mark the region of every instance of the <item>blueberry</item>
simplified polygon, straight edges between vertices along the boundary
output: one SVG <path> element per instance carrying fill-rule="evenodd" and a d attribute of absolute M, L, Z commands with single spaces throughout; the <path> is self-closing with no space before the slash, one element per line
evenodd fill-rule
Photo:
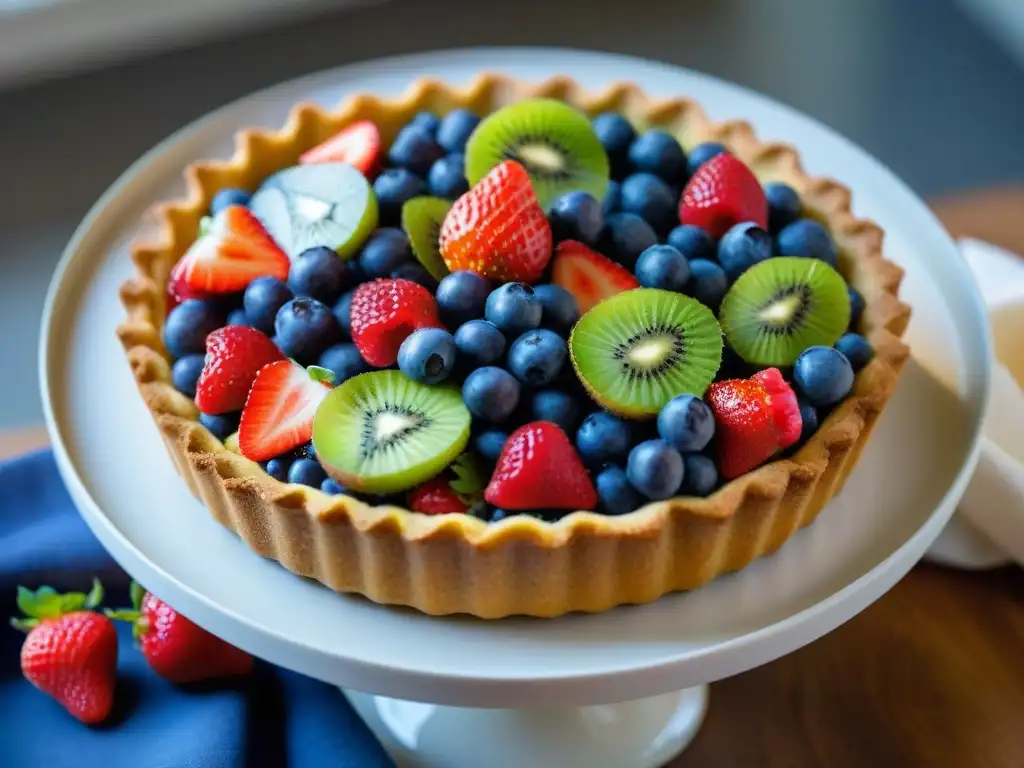
<path fill-rule="evenodd" d="M 610 215 L 621 211 L 621 185 L 616 181 L 610 181 L 604 198 L 602 202 L 602 213 L 606 218 Z"/>
<path fill-rule="evenodd" d="M 578 454 L 585 463 L 596 467 L 608 462 L 625 459 L 629 451 L 631 443 L 631 430 L 627 422 L 607 412 L 597 411 L 586 417 L 576 434 L 576 446 Z"/>
<path fill-rule="evenodd" d="M 301 456 L 314 459 L 316 458 L 316 450 L 312 440 L 299 449 Z"/>
<path fill-rule="evenodd" d="M 288 483 L 303 484 L 318 489 L 326 478 L 326 474 L 320 464 L 315 460 L 308 458 L 299 458 L 291 464 L 288 470 L 287 479 Z"/>
<path fill-rule="evenodd" d="M 495 507 L 491 512 L 489 522 L 496 523 L 506 519 L 523 513 L 519 511 L 507 511 L 503 509 Z"/>
<path fill-rule="evenodd" d="M 294 359 L 301 365 L 312 364 L 328 348 L 341 340 L 342 332 L 336 319 L 328 307 L 315 299 L 304 297 L 300 297 L 291 300 L 281 307 L 275 319 L 275 342 L 283 354 Z"/>
<path fill-rule="evenodd" d="M 595 117 L 592 122 L 593 130 L 604 148 L 610 162 L 612 178 L 621 179 L 628 173 L 630 148 L 637 136 L 635 129 L 624 117 L 615 113 L 604 113 Z"/>
<path fill-rule="evenodd" d="M 554 284 L 543 284 L 534 287 L 535 294 L 542 305 L 542 326 L 562 333 L 567 334 L 579 319 L 580 314 L 577 302 L 574 296 L 562 286 Z"/>
<path fill-rule="evenodd" d="M 241 412 L 233 412 L 231 413 L 212 415 L 213 414 L 200 413 L 199 418 L 199 422 L 218 439 L 223 440 L 238 430 Z"/>
<path fill-rule="evenodd" d="M 369 278 L 360 265 L 357 259 L 351 259 L 346 262 L 349 271 L 351 284 L 357 286 L 369 280 Z"/>
<path fill-rule="evenodd" d="M 250 324 L 255 328 L 268 335 L 273 334 L 274 320 L 281 306 L 293 297 L 292 292 L 284 282 L 273 276 L 262 276 L 254 279 L 245 290 L 243 298 L 243 305 Z"/>
<path fill-rule="evenodd" d="M 657 232 L 663 234 L 668 233 L 678 221 L 677 205 L 679 197 L 674 197 L 672 189 L 659 177 L 651 173 L 642 172 L 632 174 L 623 181 L 620 188 L 621 198 L 620 206 L 623 211 L 641 216 Z"/>
<path fill-rule="evenodd" d="M 648 440 L 634 447 L 630 453 L 627 464 L 627 476 L 630 482 L 640 493 L 653 500 L 661 500 L 670 498 L 678 492 L 684 479 L 684 467 L 682 455 L 662 440 Z"/>
<path fill-rule="evenodd" d="M 531 399 L 532 418 L 536 420 L 549 421 L 558 425 L 566 434 L 570 435 L 577 429 L 579 417 L 579 407 L 575 398 L 567 392 L 555 389 L 546 389 L 535 392 Z"/>
<path fill-rule="evenodd" d="M 744 222 L 735 225 L 725 233 L 718 245 L 718 260 L 729 277 L 734 280 L 753 265 L 772 257 L 771 238 L 765 230 L 750 222 Z"/>
<path fill-rule="evenodd" d="M 456 348 L 454 339 L 448 331 L 438 328 L 423 328 L 415 331 L 402 342 L 398 355 L 398 367 L 408 378 L 427 384 L 437 384 L 448 378 L 454 368 L 456 357 Z"/>
<path fill-rule="evenodd" d="M 421 177 L 425 177 L 433 163 L 445 154 L 443 149 L 434 139 L 430 133 L 417 126 L 411 125 L 402 129 L 396 137 L 388 153 L 388 159 L 391 165 L 403 168 Z"/>
<path fill-rule="evenodd" d="M 651 226 L 641 217 L 633 213 L 623 212 L 607 216 L 605 229 L 602 234 L 599 249 L 603 254 L 618 262 L 631 271 L 634 267 L 638 256 L 645 250 L 658 242 L 657 235 Z"/>
<path fill-rule="evenodd" d="M 676 249 L 669 245 L 654 245 L 644 251 L 639 257 L 636 264 L 635 273 L 639 283 L 645 287 L 681 292 L 688 282 L 690 275 L 690 267 L 686 258 Z"/>
<path fill-rule="evenodd" d="M 215 215 L 226 208 L 233 205 L 248 206 L 250 198 L 250 194 L 245 190 L 238 188 L 225 188 L 218 191 L 213 197 L 211 202 L 210 211 L 211 215 Z"/>
<path fill-rule="evenodd" d="M 332 249 L 324 246 L 319 246 L 305 249 L 292 260 L 288 276 L 288 287 L 296 296 L 307 296 L 329 304 L 337 300 L 343 291 L 352 285 L 351 279 L 346 262 Z"/>
<path fill-rule="evenodd" d="M 321 491 L 330 495 L 336 495 L 343 494 L 347 492 L 346 488 L 332 478 L 328 478 L 323 480 L 320 486 Z"/>
<path fill-rule="evenodd" d="M 663 407 L 657 418 L 658 433 L 663 440 L 678 451 L 685 453 L 702 451 L 709 443 L 715 432 L 714 416 L 710 408 L 704 401 L 692 394 L 685 394 L 674 397 Z"/>
<path fill-rule="evenodd" d="M 478 434 L 474 441 L 474 448 L 484 459 L 493 464 L 497 461 L 503 448 L 509 437 L 509 433 L 496 429 L 488 429 Z"/>
<path fill-rule="evenodd" d="M 289 469 L 294 459 L 290 456 L 283 456 L 271 459 L 265 464 L 264 468 L 268 475 L 282 482 L 287 482 Z"/>
<path fill-rule="evenodd" d="M 848 285 L 848 292 L 851 310 L 851 315 L 849 329 L 856 329 L 858 326 L 865 307 L 865 300 L 858 290 Z"/>
<path fill-rule="evenodd" d="M 680 491 L 685 495 L 704 497 L 710 494 L 718 484 L 718 472 L 713 460 L 707 456 L 697 453 L 683 455 L 684 473 L 684 481 Z"/>
<path fill-rule="evenodd" d="M 821 346 L 812 346 L 802 352 L 794 364 L 793 377 L 798 393 L 803 395 L 808 402 L 818 407 L 828 407 L 838 402 L 847 396 L 852 388 L 855 376 L 852 365 L 843 353 L 831 347 Z"/>
<path fill-rule="evenodd" d="M 415 261 L 407 261 L 391 271 L 389 277 L 399 279 L 404 279 L 418 284 L 426 288 L 431 293 L 435 293 L 438 283 L 421 264 Z"/>
<path fill-rule="evenodd" d="M 687 284 L 687 293 L 694 298 L 717 313 L 720 304 L 728 288 L 728 279 L 722 267 L 718 264 L 712 261 L 704 259 L 696 259 L 689 262 L 690 270 L 690 278 Z"/>
<path fill-rule="evenodd" d="M 715 242 L 707 231 L 700 227 L 692 225 L 680 225 L 671 230 L 667 238 L 667 242 L 682 253 L 688 260 L 701 259 L 713 260 L 716 256 L 716 249 Z"/>
<path fill-rule="evenodd" d="M 726 147 L 718 142 L 705 142 L 694 147 L 690 152 L 687 159 L 687 172 L 689 176 L 693 176 L 699 168 L 702 165 L 714 157 L 727 152 Z"/>
<path fill-rule="evenodd" d="M 604 214 L 600 203 L 591 195 L 582 191 L 572 191 L 557 198 L 552 205 L 549 216 L 554 241 L 576 240 L 592 246 L 597 242 L 604 225 Z"/>
<path fill-rule="evenodd" d="M 244 310 L 240 308 L 231 311 L 228 316 L 225 323 L 226 326 L 248 326 L 249 324 L 248 318 Z"/>
<path fill-rule="evenodd" d="M 832 237 L 822 224 L 810 219 L 800 219 L 783 228 L 778 234 L 776 240 L 776 251 L 783 256 L 794 256 L 819 259 L 835 267 L 837 260 L 836 248 Z"/>
<path fill-rule="evenodd" d="M 834 347 L 846 356 L 855 372 L 859 371 L 864 368 L 874 355 L 873 350 L 869 342 L 861 335 L 854 333 L 846 333 L 835 343 Z"/>
<path fill-rule="evenodd" d="M 543 308 L 532 287 L 521 283 L 505 283 L 490 293 L 485 303 L 485 318 L 507 334 L 518 335 L 528 330 L 536 329 L 541 323 Z"/>
<path fill-rule="evenodd" d="M 205 340 L 207 335 L 224 325 L 224 315 L 214 303 L 198 299 L 189 299 L 176 306 L 169 314 L 165 323 L 163 338 L 166 349 L 173 358 L 179 358 L 189 354 L 205 354 Z"/>
<path fill-rule="evenodd" d="M 387 276 L 394 270 L 412 258 L 412 252 L 407 236 L 400 228 L 385 227 L 374 232 L 363 247 L 358 256 L 360 267 L 369 278 L 378 278 Z"/>
<path fill-rule="evenodd" d="M 332 311 L 341 330 L 346 337 L 351 337 L 351 322 L 350 311 L 351 303 L 354 291 L 349 291 L 340 298 L 335 304 Z"/>
<path fill-rule="evenodd" d="M 438 142 L 449 153 L 462 152 L 470 136 L 480 122 L 480 118 L 468 110 L 458 108 L 444 117 L 438 129 L 436 138 Z"/>
<path fill-rule="evenodd" d="M 802 423 L 800 442 L 803 443 L 818 430 L 819 424 L 819 416 L 816 407 L 802 397 L 798 397 L 798 402 Z"/>
<path fill-rule="evenodd" d="M 508 356 L 508 369 L 522 383 L 532 387 L 543 387 L 554 381 L 561 371 L 568 356 L 567 341 L 552 330 L 544 329 L 530 330 L 519 336 L 510 346 Z"/>
<path fill-rule="evenodd" d="M 189 354 L 178 359 L 172 366 L 171 377 L 173 385 L 176 389 L 189 397 L 195 396 L 197 382 L 205 363 L 205 354 Z"/>
<path fill-rule="evenodd" d="M 472 415 L 494 424 L 500 424 L 507 420 L 518 404 L 520 393 L 520 384 L 512 374 L 501 368 L 490 366 L 474 370 L 467 378 L 462 389 L 463 399 Z"/>
<path fill-rule="evenodd" d="M 439 159 L 431 165 L 427 178 L 429 194 L 439 197 L 454 200 L 470 189 L 464 173 L 464 159 L 462 154 L 452 154 Z"/>
<path fill-rule="evenodd" d="M 638 137 L 631 145 L 628 153 L 631 169 L 635 172 L 645 172 L 655 174 L 670 184 L 678 182 L 683 178 L 686 172 L 687 161 L 685 153 L 676 139 L 668 133 L 657 130 L 650 130 Z"/>
<path fill-rule="evenodd" d="M 383 171 L 373 183 L 374 192 L 378 202 L 379 210 L 379 219 L 381 226 L 397 226 L 400 222 L 402 205 L 410 199 L 427 194 L 427 186 L 424 180 L 407 170 L 400 168 L 394 168 Z"/>
<path fill-rule="evenodd" d="M 409 123 L 408 125 L 424 132 L 431 137 L 435 137 L 439 128 L 441 121 L 439 117 L 433 113 L 424 111 L 416 114 Z"/>
<path fill-rule="evenodd" d="M 330 347 L 321 354 L 316 364 L 320 367 L 328 369 L 334 373 L 334 385 L 338 385 L 355 376 L 369 371 L 370 367 L 365 361 L 353 343 L 341 343 Z"/>
<path fill-rule="evenodd" d="M 598 511 L 607 515 L 621 515 L 630 513 L 640 507 L 643 502 L 642 498 L 628 481 L 627 472 L 619 466 L 613 465 L 605 468 L 596 476 L 594 482 L 598 497 Z"/>
<path fill-rule="evenodd" d="M 470 320 L 481 318 L 484 314 L 485 304 L 490 291 L 490 284 L 485 278 L 473 272 L 464 270 L 452 273 L 444 277 L 438 285 L 435 298 L 443 320 L 451 327 L 456 327 Z"/>
<path fill-rule="evenodd" d="M 493 323 L 483 320 L 472 320 L 457 328 L 454 338 L 460 361 L 470 368 L 475 368 L 492 365 L 498 361 L 504 353 L 506 344 L 505 337 Z"/>
<path fill-rule="evenodd" d="M 797 220 L 802 212 L 802 204 L 798 193 L 789 185 L 779 182 L 770 182 L 763 187 L 769 207 L 769 230 L 773 233 L 777 233 L 782 229 Z"/>

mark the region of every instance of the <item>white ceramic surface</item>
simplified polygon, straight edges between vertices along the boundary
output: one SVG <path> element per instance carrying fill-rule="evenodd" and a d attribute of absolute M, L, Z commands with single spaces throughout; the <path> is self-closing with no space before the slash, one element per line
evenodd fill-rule
<path fill-rule="evenodd" d="M 131 168 L 92 210 L 68 248 L 48 297 L 40 358 L 44 405 L 59 467 L 88 524 L 126 570 L 200 624 L 265 659 L 333 683 L 386 696 L 466 707 L 513 707 L 590 705 L 656 696 L 732 675 L 784 655 L 835 628 L 883 594 L 918 560 L 949 519 L 977 458 L 979 428 L 988 391 L 990 347 L 982 304 L 964 262 L 928 210 L 879 163 L 819 124 L 753 93 L 691 72 L 623 57 L 545 49 L 475 49 L 370 62 L 292 82 L 234 103 L 170 138 Z M 245 126 L 279 127 L 293 102 L 309 98 L 328 105 L 357 90 L 394 94 L 423 72 L 464 83 L 483 67 L 537 80 L 561 71 L 595 87 L 623 77 L 638 81 L 654 95 L 686 94 L 701 100 L 713 117 L 751 119 L 762 137 L 789 140 L 801 148 L 809 170 L 841 179 L 853 188 L 855 210 L 888 228 L 887 252 L 907 269 L 904 294 L 915 310 L 908 337 L 916 353 L 855 474 L 814 526 L 794 537 L 778 554 L 692 593 L 667 597 L 651 605 L 550 621 L 516 619 L 490 623 L 467 618 L 434 618 L 332 593 L 256 556 L 210 518 L 175 475 L 136 391 L 112 331 L 122 314 L 116 298 L 117 285 L 132 271 L 124 249 L 146 205 L 182 191 L 181 168 L 191 160 L 229 155 L 233 130 Z M 526 740 L 519 755 L 523 765 L 551 765 Z"/>

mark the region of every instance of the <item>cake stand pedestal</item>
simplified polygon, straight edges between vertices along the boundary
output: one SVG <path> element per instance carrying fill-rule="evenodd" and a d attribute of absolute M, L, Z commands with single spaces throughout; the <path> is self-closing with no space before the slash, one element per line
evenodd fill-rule
<path fill-rule="evenodd" d="M 41 396 L 58 467 L 85 521 L 124 569 L 201 626 L 261 658 L 344 688 L 358 709 L 405 765 L 417 768 L 633 768 L 662 764 L 691 740 L 706 709 L 706 684 L 778 658 L 836 628 L 882 595 L 916 563 L 948 522 L 978 458 L 980 427 L 988 399 L 991 346 L 984 307 L 963 259 L 926 207 L 878 162 L 822 126 L 776 103 L 731 85 L 676 68 L 617 56 L 546 49 L 502 49 L 439 52 L 361 64 L 295 81 L 236 102 L 169 138 L 126 172 L 93 208 L 67 248 L 45 304 L 40 357 Z M 795 535 L 779 552 L 691 593 L 667 596 L 652 604 L 546 621 L 518 618 L 487 622 L 465 617 L 437 618 L 334 593 L 256 555 L 212 519 L 177 476 L 138 393 L 113 330 L 122 317 L 117 288 L 132 272 L 127 243 L 146 233 L 143 212 L 150 204 L 183 194 L 182 169 L 193 160 L 229 156 L 234 132 L 245 126 L 280 127 L 291 104 L 308 99 L 328 106 L 357 90 L 393 95 L 425 71 L 453 83 L 466 83 L 483 68 L 534 80 L 565 72 L 594 89 L 621 78 L 635 81 L 653 95 L 685 94 L 699 100 L 714 119 L 748 118 L 765 140 L 782 139 L 799 146 L 809 172 L 841 179 L 853 189 L 855 211 L 886 228 L 886 253 L 907 270 L 902 293 L 915 312 L 907 336 L 914 355 L 856 470 L 815 524 Z"/>

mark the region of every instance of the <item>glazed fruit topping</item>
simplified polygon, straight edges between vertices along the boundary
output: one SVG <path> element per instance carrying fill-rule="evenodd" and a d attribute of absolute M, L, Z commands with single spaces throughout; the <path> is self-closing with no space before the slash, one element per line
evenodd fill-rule
<path fill-rule="evenodd" d="M 252 328 L 235 326 L 229 326 L 213 332 L 206 337 L 206 353 L 203 368 L 196 385 L 195 403 L 203 413 L 216 415 L 240 410 L 245 404 L 258 373 L 264 366 L 283 359 L 281 352 L 267 336 Z"/>
<path fill-rule="evenodd" d="M 423 328 L 442 327 L 434 297 L 423 287 L 410 281 L 401 279 L 380 279 L 362 285 L 356 289 L 351 302 L 350 313 L 352 339 L 367 363 L 375 367 L 386 367 L 396 363 L 402 343 L 415 331 Z"/>

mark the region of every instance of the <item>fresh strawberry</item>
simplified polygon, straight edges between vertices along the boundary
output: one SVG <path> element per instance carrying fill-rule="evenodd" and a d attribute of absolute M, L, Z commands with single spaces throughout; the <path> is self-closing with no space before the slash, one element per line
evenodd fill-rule
<path fill-rule="evenodd" d="M 92 610 L 102 601 L 102 586 L 95 580 L 89 595 L 82 593 L 58 594 L 51 588 L 45 586 L 34 592 L 19 586 L 17 601 L 18 607 L 29 618 L 12 620 L 13 626 L 28 632 L 20 653 L 21 668 L 26 679 L 38 689 L 51 696 L 78 720 L 89 725 L 98 724 L 107 718 L 113 705 L 118 649 L 117 633 L 110 619 Z"/>
<path fill-rule="evenodd" d="M 352 124 L 325 141 L 302 154 L 299 159 L 299 164 L 313 164 L 333 162 L 342 162 L 351 165 L 369 177 L 377 170 L 381 148 L 380 134 L 375 124 L 366 119 Z"/>
<path fill-rule="evenodd" d="M 425 288 L 410 280 L 385 278 L 362 284 L 353 295 L 350 306 L 351 336 L 361 355 L 368 364 L 377 367 L 386 367 L 395 363 L 401 343 L 416 330 L 428 327 L 443 327 L 438 315 L 438 307 L 432 294 Z"/>
<path fill-rule="evenodd" d="M 491 170 L 480 182 L 456 200 L 443 221 L 440 236 L 440 249 L 449 271 L 470 270 L 496 281 L 533 283 L 541 276 L 552 255 L 552 234 L 548 220 L 538 201 L 526 170 L 515 161 L 504 161 Z"/>
<path fill-rule="evenodd" d="M 217 294 L 241 291 L 256 277 L 270 275 L 283 280 L 287 279 L 290 263 L 289 258 L 270 236 L 256 217 L 245 206 L 231 205 L 219 212 L 209 223 L 176 266 L 185 285 L 191 290 Z"/>
<path fill-rule="evenodd" d="M 562 429 L 552 422 L 537 421 L 525 425 L 514 431 L 505 444 L 485 492 L 485 501 L 506 510 L 537 509 L 593 510 L 597 502 L 597 495 L 590 478 L 571 442 Z"/>
<path fill-rule="evenodd" d="M 712 408 L 716 423 L 717 456 L 720 474 L 726 479 L 733 479 L 755 468 L 782 450 L 795 443 L 800 438 L 802 421 L 795 393 L 775 367 L 760 371 L 749 379 L 734 379 L 711 384 L 704 397 Z"/>
<path fill-rule="evenodd" d="M 450 486 L 450 477 L 442 476 L 421 485 L 410 491 L 407 499 L 410 510 L 430 515 L 452 513 L 465 513 L 469 508 L 460 495 Z"/>
<path fill-rule="evenodd" d="M 322 369 L 307 370 L 290 360 L 282 360 L 265 366 L 259 370 L 244 406 L 238 431 L 238 441 L 241 454 L 253 461 L 263 461 L 280 455 L 311 440 L 313 421 L 317 408 L 329 392 L 330 384 L 320 376 Z"/>
<path fill-rule="evenodd" d="M 190 288 L 185 280 L 184 270 L 185 264 L 184 260 L 180 260 L 172 269 L 169 277 L 167 289 L 167 302 L 166 309 L 168 313 L 181 303 L 189 299 L 203 299 L 210 298 L 211 294 Z"/>
<path fill-rule="evenodd" d="M 132 609 L 107 611 L 109 618 L 131 622 L 134 636 L 148 664 L 160 676 L 174 683 L 190 683 L 210 679 L 246 675 L 253 669 L 254 660 L 252 656 L 209 633 L 134 582 L 131 586 Z"/>
<path fill-rule="evenodd" d="M 238 411 L 245 405 L 250 390 L 259 370 L 266 365 L 285 358 L 277 347 L 264 333 L 246 326 L 227 326 L 207 335 L 204 367 L 197 382 L 195 402 L 201 412 L 214 415 Z"/>
<path fill-rule="evenodd" d="M 719 239 L 732 226 L 741 222 L 753 222 L 763 228 L 767 228 L 768 204 L 764 192 L 757 178 L 745 164 L 730 153 L 721 153 L 699 167 L 684 189 L 679 206 L 679 218 L 681 223 L 702 227 L 714 237 Z"/>
<path fill-rule="evenodd" d="M 567 240 L 558 244 L 552 270 L 552 281 L 569 291 L 575 298 L 581 314 L 585 313 L 595 305 L 608 298 L 624 291 L 639 287 L 639 283 L 633 274 L 619 264 L 592 250 L 581 242 Z"/>

